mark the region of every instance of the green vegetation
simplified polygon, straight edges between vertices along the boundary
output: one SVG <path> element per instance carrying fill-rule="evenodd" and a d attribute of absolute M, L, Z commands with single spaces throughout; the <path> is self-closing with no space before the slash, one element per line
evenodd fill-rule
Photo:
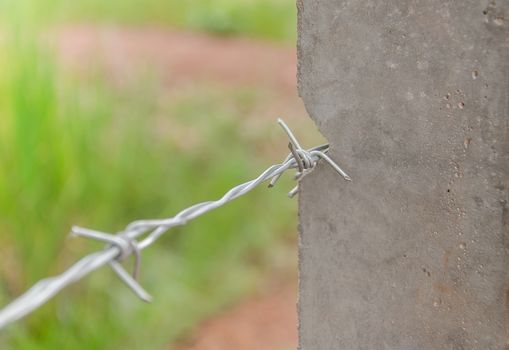
<path fill-rule="evenodd" d="M 245 125 L 243 117 L 254 112 L 264 94 L 254 90 L 204 88 L 183 92 L 162 103 L 158 80 L 142 77 L 134 84 L 121 88 L 113 87 L 99 74 L 87 80 L 73 78 L 63 73 L 53 55 L 34 33 L 62 23 L 87 22 L 109 22 L 166 25 L 210 31 L 223 34 L 238 34 L 285 40 L 293 39 L 295 13 L 293 1 L 222 1 L 46 0 L 0 0 L 0 16 L 3 20 L 0 43 L 0 306 L 6 304 L 42 277 L 60 273 L 84 254 L 102 248 L 99 244 L 67 236 L 72 223 L 115 233 L 134 219 L 167 217 L 194 203 L 217 198 L 234 185 L 252 178 L 269 164 L 260 143 L 271 142 L 272 133 Z M 294 231 L 295 204 L 286 198 L 284 190 L 293 185 L 283 179 L 281 189 L 269 190 L 260 188 L 217 211 L 212 212 L 183 227 L 175 228 L 143 254 L 141 282 L 155 297 L 152 305 L 141 303 L 106 267 L 66 290 L 31 316 L 0 333 L 0 349 L 151 349 L 164 347 L 198 322 L 251 290 L 267 270 L 281 265 L 280 257 L 286 250 L 287 233 Z"/>
<path fill-rule="evenodd" d="M 258 135 L 247 141 L 240 137 L 242 117 L 257 94 L 249 91 L 201 91 L 184 95 L 161 107 L 149 87 L 157 90 L 157 82 L 148 82 L 116 92 L 99 79 L 78 83 L 61 75 L 49 56 L 35 44 L 18 37 L 7 43 L 0 61 L 0 225 L 1 284 L 0 305 L 5 304 L 41 277 L 60 272 L 84 253 L 99 248 L 98 244 L 66 238 L 72 223 L 116 233 L 133 219 L 170 216 L 188 205 L 218 197 L 233 185 L 251 178 L 269 164 L 253 159 Z M 261 188 L 229 205 L 181 228 L 175 229 L 143 255 L 142 282 L 156 296 L 152 306 L 141 303 L 106 268 L 64 292 L 48 305 L 0 336 L 0 347 L 16 349 L 101 349 L 112 348 L 149 349 L 166 344 L 201 319 L 248 291 L 285 245 L 276 243 L 285 237 L 281 232 L 291 232 L 293 205 L 281 190 L 271 191 Z"/>
<path fill-rule="evenodd" d="M 26 7 L 38 21 L 46 22 L 69 23 L 83 22 L 88 23 L 146 24 L 198 30 L 224 35 L 241 35 L 293 42 L 295 38 L 296 28 L 296 9 L 295 0 L 123 0 L 4 0 L 6 5 L 13 7 Z"/>

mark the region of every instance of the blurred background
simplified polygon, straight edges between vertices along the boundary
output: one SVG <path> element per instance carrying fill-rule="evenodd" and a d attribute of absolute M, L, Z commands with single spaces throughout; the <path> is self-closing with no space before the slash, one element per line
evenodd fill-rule
<path fill-rule="evenodd" d="M 116 233 L 134 219 L 167 217 L 194 203 L 217 198 L 233 186 L 253 178 L 271 164 L 282 161 L 287 153 L 287 137 L 276 124 L 276 117 L 283 117 L 307 147 L 323 142 L 306 114 L 296 90 L 296 10 L 293 0 L 0 0 L 0 308 L 41 278 L 61 272 L 86 253 L 101 249 L 103 245 L 68 236 L 72 224 Z M 225 349 L 295 349 L 297 345 L 296 291 L 297 287 L 297 202 L 285 196 L 294 184 L 288 175 L 272 190 L 262 187 L 228 205 L 171 231 L 142 255 L 141 284 L 155 297 L 152 305 L 139 301 L 108 268 L 103 268 L 64 291 L 38 311 L 0 333 L 0 349 Z"/>

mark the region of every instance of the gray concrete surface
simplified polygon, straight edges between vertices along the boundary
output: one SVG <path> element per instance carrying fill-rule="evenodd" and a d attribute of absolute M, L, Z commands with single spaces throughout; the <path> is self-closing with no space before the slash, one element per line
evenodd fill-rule
<path fill-rule="evenodd" d="M 336 0 L 299 0 L 299 90 L 310 116 L 332 144 L 331 156 L 354 178 L 352 183 L 345 182 L 324 164 L 302 182 L 300 198 L 300 346 L 302 350 L 353 349 L 453 349 L 509 350 L 509 1 L 463 0 L 459 1 L 427 0 L 356 1 Z"/>

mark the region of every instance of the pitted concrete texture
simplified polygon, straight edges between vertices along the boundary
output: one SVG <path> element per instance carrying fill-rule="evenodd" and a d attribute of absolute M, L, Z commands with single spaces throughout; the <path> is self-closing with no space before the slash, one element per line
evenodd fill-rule
<path fill-rule="evenodd" d="M 299 89 L 309 114 L 332 145 L 331 155 L 354 179 L 346 183 L 325 164 L 320 164 L 315 172 L 303 180 L 300 198 L 300 346 L 302 350 L 371 349 L 416 350 L 453 349 L 508 350 L 509 344 L 509 1 L 466 0 L 456 1 L 430 0 L 355 1 L 337 0 L 299 0 Z"/>

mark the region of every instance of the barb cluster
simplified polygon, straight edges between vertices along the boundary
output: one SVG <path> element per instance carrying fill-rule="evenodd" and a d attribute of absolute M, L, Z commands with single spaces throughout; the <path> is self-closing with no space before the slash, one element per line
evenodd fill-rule
<path fill-rule="evenodd" d="M 172 227 L 182 225 L 247 193 L 265 181 L 270 180 L 269 187 L 273 187 L 284 171 L 289 169 L 298 168 L 295 178 L 298 182 L 314 169 L 318 160 L 322 159 L 332 166 L 345 180 L 352 180 L 327 154 L 329 145 L 323 145 L 306 150 L 302 148 L 290 129 L 280 118 L 277 122 L 283 127 L 290 140 L 289 147 L 291 152 L 282 163 L 271 166 L 254 179 L 234 187 L 227 192 L 218 200 L 199 203 L 183 210 L 173 217 L 164 219 L 140 220 L 130 223 L 123 231 L 113 234 L 75 226 L 71 229 L 74 235 L 101 241 L 107 244 L 105 249 L 88 255 L 81 259 L 60 275 L 41 280 L 23 294 L 0 310 L 0 329 L 32 312 L 45 303 L 68 285 L 77 281 L 98 268 L 108 264 L 119 277 L 138 297 L 147 302 L 151 301 L 151 297 L 138 282 L 141 255 L 141 251 L 154 243 L 158 238 Z M 134 256 L 134 269 L 131 275 L 124 268 L 120 262 L 130 256 Z M 293 197 L 298 191 L 298 186 L 289 192 L 289 196 Z"/>

